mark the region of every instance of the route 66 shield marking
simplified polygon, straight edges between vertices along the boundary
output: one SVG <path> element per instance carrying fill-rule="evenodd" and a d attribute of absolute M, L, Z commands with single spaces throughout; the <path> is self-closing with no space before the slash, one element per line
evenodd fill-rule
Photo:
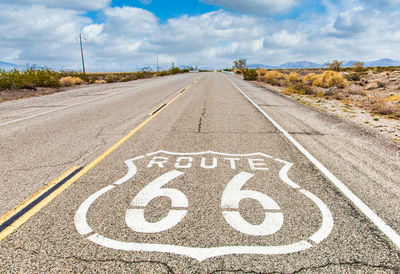
<path fill-rule="evenodd" d="M 254 254 L 265 255 L 294 253 L 308 249 L 324 240 L 330 235 L 334 224 L 332 215 L 328 207 L 315 195 L 299 186 L 289 178 L 288 173 L 293 164 L 262 153 L 244 154 L 227 154 L 210 151 L 194 153 L 178 153 L 163 151 L 158 151 L 124 161 L 129 170 L 125 176 L 88 197 L 80 206 L 75 215 L 74 222 L 78 232 L 92 242 L 108 248 L 127 251 L 172 253 L 191 257 L 199 261 L 218 256 L 238 254 Z M 124 222 L 125 231 L 129 230 L 134 241 L 126 241 L 126 233 L 116 238 L 107 235 L 104 229 L 92 228 L 88 216 L 91 208 L 97 209 L 104 202 L 108 195 L 111 197 L 117 191 L 129 195 L 130 204 L 125 205 L 119 218 L 120 223 Z M 288 207 L 278 192 L 293 196 L 316 211 L 320 221 L 319 227 L 307 237 L 276 245 L 277 239 L 282 239 L 281 231 L 287 230 L 291 222 L 286 212 Z M 155 220 L 149 220 L 146 209 L 156 202 L 160 197 L 170 201 L 170 208 L 168 212 Z M 162 235 L 160 241 L 174 232 L 174 239 L 180 235 L 185 239 L 191 238 L 187 235 L 194 235 L 193 244 L 176 244 L 172 241 L 165 243 L 154 242 L 154 235 Z M 253 201 L 263 213 L 256 222 L 243 215 L 246 201 Z M 230 244 L 224 242 L 211 246 L 204 239 L 218 232 L 219 227 L 223 228 L 224 241 L 238 237 Z M 255 241 L 265 244 L 247 244 Z M 111 216 L 101 216 L 104 220 Z M 134 187 L 138 189 L 131 193 Z M 139 181 L 135 177 L 144 179 Z M 302 227 L 297 223 L 298 229 Z M 102 209 L 97 211 L 103 213 Z"/>

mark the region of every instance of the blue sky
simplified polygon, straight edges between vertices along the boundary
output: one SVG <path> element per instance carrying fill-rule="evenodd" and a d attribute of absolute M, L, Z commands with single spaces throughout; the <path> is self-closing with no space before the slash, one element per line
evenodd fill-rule
<path fill-rule="evenodd" d="M 400 59 L 400 0 L 247 0 L 198 0 L 176 1 L 148 0 L 13 0 L 0 0 L 0 60 L 18 64 L 35 64 L 60 69 L 80 69 L 80 53 L 79 44 L 76 39 L 79 33 L 83 33 L 86 62 L 89 70 L 132 70 L 148 66 L 155 67 L 157 54 L 162 67 L 168 67 L 172 64 L 214 68 L 230 67 L 234 59 L 245 58 L 251 63 L 277 65 L 287 62 L 306 60 L 319 63 L 324 63 L 333 59 L 344 60 L 362 60 L 367 61 L 385 58 Z"/>
<path fill-rule="evenodd" d="M 213 11 L 220 9 L 216 6 L 202 3 L 196 0 L 176 1 L 155 0 L 148 2 L 144 1 L 132 0 L 116 0 L 111 2 L 113 7 L 118 6 L 120 7 L 125 6 L 133 6 L 149 10 L 157 16 L 163 22 L 167 21 L 170 18 L 178 17 L 186 14 L 192 16 L 194 16 Z"/>

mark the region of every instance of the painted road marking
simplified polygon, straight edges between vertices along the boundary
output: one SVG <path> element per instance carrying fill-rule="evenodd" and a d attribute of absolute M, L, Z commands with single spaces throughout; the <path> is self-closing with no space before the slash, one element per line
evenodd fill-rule
<path fill-rule="evenodd" d="M 269 115 L 259 106 L 246 94 L 234 83 L 229 79 L 225 78 L 252 104 L 252 105 L 272 123 L 293 145 L 316 166 L 337 188 L 366 216 L 391 240 L 398 249 L 400 249 L 400 235 L 393 229 L 388 225 L 370 208 L 359 198 L 342 182 L 334 175 L 320 162 L 310 153 L 298 142 L 281 126 Z"/>
<path fill-rule="evenodd" d="M 106 158 L 106 157 L 120 146 L 129 139 L 140 130 L 154 118 L 159 114 L 161 113 L 161 111 L 165 109 L 176 100 L 184 93 L 179 93 L 177 96 L 170 100 L 162 110 L 154 114 L 137 127 L 110 148 L 100 156 L 88 165 L 81 170 L 77 175 L 70 179 L 69 183 L 72 184 L 74 183 L 89 171 Z M 199 78 L 191 84 L 189 86 L 186 90 L 187 91 L 193 86 L 201 80 L 203 78 Z"/>
<path fill-rule="evenodd" d="M 164 103 L 162 104 L 156 108 L 151 112 L 147 115 L 151 116 L 155 114 L 167 105 L 168 104 Z"/>
<path fill-rule="evenodd" d="M 75 214 L 74 221 L 77 231 L 91 241 L 102 246 L 119 250 L 170 253 L 187 256 L 201 261 L 218 256 L 238 254 L 258 254 L 262 255 L 281 254 L 288 254 L 305 250 L 321 242 L 329 236 L 334 226 L 333 216 L 325 203 L 313 194 L 301 188 L 289 178 L 288 173 L 293 164 L 270 156 L 263 153 L 241 154 L 228 154 L 211 151 L 191 153 L 177 153 L 165 151 L 158 151 L 130 159 L 125 161 L 129 171 L 122 178 L 89 196 L 80 206 Z M 125 223 L 135 233 L 159 233 L 174 228 L 187 217 L 189 207 L 197 205 L 199 201 L 190 201 L 183 192 L 175 188 L 165 188 L 164 186 L 177 178 L 185 175 L 194 166 L 187 163 L 198 164 L 204 172 L 210 172 L 209 168 L 201 166 L 204 159 L 216 159 L 223 157 L 223 164 L 212 166 L 214 170 L 225 169 L 232 170 L 232 158 L 235 163 L 252 163 L 255 158 L 259 165 L 257 169 L 252 168 L 251 164 L 243 166 L 255 173 L 258 172 L 257 178 L 270 177 L 270 169 L 264 167 L 273 165 L 279 168 L 276 175 L 284 185 L 312 202 L 319 211 L 322 220 L 319 229 L 298 242 L 274 246 L 229 246 L 211 247 L 197 247 L 139 242 L 125 242 L 112 239 L 100 234 L 93 228 L 89 226 L 87 215 L 91 206 L 101 197 L 111 191 L 122 189 L 124 185 L 134 178 L 138 171 L 137 162 L 145 169 L 150 169 L 163 174 L 151 182 L 135 195 L 125 215 Z M 272 198 L 261 192 L 251 189 L 242 189 L 249 180 L 254 180 L 255 174 L 238 170 L 237 174 L 226 185 L 221 198 L 220 211 L 216 214 L 221 214 L 231 228 L 243 234 L 254 236 L 266 236 L 274 234 L 282 228 L 284 217 L 280 207 Z M 150 202 L 159 197 L 168 197 L 171 202 L 171 208 L 167 215 L 159 221 L 150 223 L 144 219 L 144 210 Z M 239 213 L 239 204 L 243 199 L 251 199 L 257 201 L 262 207 L 265 213 L 264 219 L 260 225 L 249 224 Z M 178 162 L 180 171 L 175 170 Z M 106 216 L 101 217 L 105 220 Z"/>
<path fill-rule="evenodd" d="M 60 193 L 65 189 L 64 184 L 81 170 L 81 167 L 75 166 L 67 171 L 59 177 L 43 188 L 16 207 L 0 218 L 0 242 L 13 232 L 35 214 L 48 204 L 52 200 L 56 197 L 55 193 Z"/>
<path fill-rule="evenodd" d="M 41 190 L 30 198 L 28 199 L 19 206 L 9 212 L 0 219 L 0 242 L 14 231 L 57 196 L 64 190 L 74 183 L 80 178 L 108 156 L 111 153 L 125 142 L 142 128 L 162 111 L 158 111 L 146 120 L 100 156 L 84 168 L 74 167 L 50 183 L 46 188 Z M 48 188 L 52 189 L 56 185 L 60 184 L 60 180 L 62 180 L 62 185 L 52 191 L 53 192 L 47 196 L 40 202 L 31 209 L 24 213 L 22 217 L 12 222 L 12 226 L 5 223 L 10 220 L 10 218 L 25 208 L 24 204 L 28 206 L 43 195 L 50 191 Z M 178 95 L 169 101 L 163 109 L 171 104 L 184 93 L 179 93 Z M 200 78 L 189 84 L 188 88 L 184 89 L 187 91 L 203 78 Z"/>

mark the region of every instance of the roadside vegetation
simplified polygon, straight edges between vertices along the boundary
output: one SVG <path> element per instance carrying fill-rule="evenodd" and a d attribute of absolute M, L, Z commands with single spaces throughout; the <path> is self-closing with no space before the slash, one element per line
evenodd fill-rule
<path fill-rule="evenodd" d="M 345 68 L 341 68 L 342 62 L 335 60 L 330 63 L 326 63 L 327 68 L 315 69 L 265 69 L 251 70 L 247 68 L 246 62 L 242 60 L 239 64 L 238 60 L 234 65 L 233 70 L 238 74 L 242 74 L 245 80 L 256 80 L 265 84 L 280 87 L 281 92 L 286 95 L 290 95 L 295 94 L 324 99 L 338 100 L 347 105 L 352 105 L 366 110 L 375 114 L 383 115 L 389 118 L 400 119 L 400 67 L 364 67 L 362 62 L 353 63 L 353 67 Z"/>
<path fill-rule="evenodd" d="M 160 76 L 174 75 L 175 74 L 189 72 L 189 69 L 180 69 L 176 67 L 172 67 L 171 69 L 158 72 L 147 71 L 131 72 L 105 73 L 88 73 L 84 74 L 80 72 L 66 71 L 57 72 L 49 68 L 35 69 L 32 67 L 23 71 L 13 70 L 8 72 L 6 71 L 0 71 L 0 102 L 3 101 L 52 93 L 62 90 L 63 88 L 76 86 L 80 85 L 97 84 L 124 82 Z"/>

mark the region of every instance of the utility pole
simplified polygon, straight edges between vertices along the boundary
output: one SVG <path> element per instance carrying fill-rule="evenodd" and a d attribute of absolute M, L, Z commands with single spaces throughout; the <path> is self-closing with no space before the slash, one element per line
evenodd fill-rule
<path fill-rule="evenodd" d="M 159 63 L 158 54 L 157 57 L 157 74 L 159 71 Z"/>
<path fill-rule="evenodd" d="M 81 32 L 79 35 L 80 43 L 81 52 L 82 64 L 84 76 L 86 73 L 85 69 L 84 56 L 83 52 L 82 39 L 82 35 Z"/>

